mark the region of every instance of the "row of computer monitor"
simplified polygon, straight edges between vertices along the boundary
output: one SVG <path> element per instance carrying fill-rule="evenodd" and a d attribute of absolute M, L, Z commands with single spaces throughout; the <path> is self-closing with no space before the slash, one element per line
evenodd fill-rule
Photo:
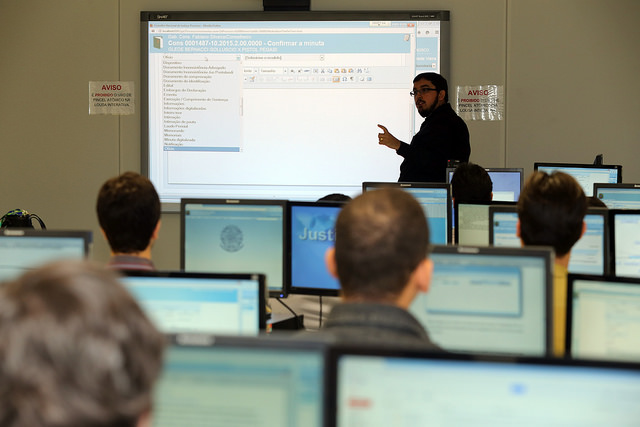
<path fill-rule="evenodd" d="M 550 354 L 552 328 L 551 297 L 553 254 L 550 248 L 509 248 L 435 245 L 432 250 L 434 269 L 430 292 L 417 296 L 409 309 L 427 329 L 435 343 L 450 351 L 480 353 L 541 356 Z M 235 335 L 256 335 L 267 328 L 265 310 L 265 274 L 238 273 L 129 272 L 122 280 L 160 329 L 167 333 L 195 332 Z M 567 307 L 567 348 L 570 355 L 581 357 L 622 358 L 640 358 L 640 339 L 637 331 L 640 326 L 640 278 L 570 274 Z M 89 232 L 61 232 L 27 231 L 6 234 L 6 229 L 0 237 L 1 257 L 12 269 L 3 269 L 4 279 L 16 273 L 16 267 L 35 268 L 23 262 L 28 258 L 25 247 L 41 255 L 54 247 L 59 257 L 78 258 L 86 256 Z M 78 240 L 73 246 L 63 243 Z"/>
<path fill-rule="evenodd" d="M 309 340 L 285 340 L 277 337 L 245 339 L 199 335 L 173 336 L 165 358 L 165 369 L 157 386 L 153 406 L 154 425 L 277 426 L 334 427 L 365 426 L 372 427 L 429 425 L 440 426 L 512 426 L 598 426 L 602 425 L 633 426 L 640 420 L 640 363 L 539 358 L 488 357 L 447 353 L 433 353 L 387 346 L 345 346 Z"/>

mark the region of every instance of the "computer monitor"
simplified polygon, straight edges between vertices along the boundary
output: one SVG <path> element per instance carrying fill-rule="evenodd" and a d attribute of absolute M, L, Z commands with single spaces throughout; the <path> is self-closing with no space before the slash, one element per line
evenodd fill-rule
<path fill-rule="evenodd" d="M 87 259 L 92 241 L 92 231 L 59 231 L 4 228 L 0 230 L 0 282 L 14 279 L 26 271 L 32 269 L 49 262 L 65 259 Z"/>
<path fill-rule="evenodd" d="M 588 164 L 566 163 L 557 163 L 537 162 L 533 164 L 535 170 L 545 172 L 550 174 L 555 171 L 561 171 L 574 177 L 582 187 L 586 195 L 590 197 L 593 195 L 593 185 L 596 183 L 622 183 L 622 165 L 598 165 Z"/>
<path fill-rule="evenodd" d="M 640 210 L 621 210 L 615 209 L 610 211 L 611 243 L 611 252 L 613 272 L 616 276 L 640 277 Z"/>
<path fill-rule="evenodd" d="M 485 168 L 491 179 L 493 186 L 493 201 L 517 202 L 521 190 L 523 185 L 523 180 L 524 172 L 523 168 Z M 447 181 L 449 184 L 456 168 L 447 168 Z"/>
<path fill-rule="evenodd" d="M 592 274 L 607 274 L 610 270 L 610 231 L 608 213 L 606 208 L 588 208 L 584 220 L 587 227 L 585 232 L 572 248 L 568 270 L 573 273 Z M 490 244 L 499 247 L 520 247 L 522 243 L 517 235 L 516 227 L 518 216 L 514 206 L 491 206 L 490 211 Z"/>
<path fill-rule="evenodd" d="M 455 426 L 551 426 L 576 427 L 609 425 L 614 426 L 634 426 L 640 418 L 640 364 L 632 363 L 537 358 L 485 357 L 466 355 L 422 353 L 388 348 L 341 348 L 331 352 L 328 369 L 332 391 L 329 412 L 337 415 L 333 427 L 362 426 L 372 427 Z"/>
<path fill-rule="evenodd" d="M 381 188 L 398 188 L 408 192 L 413 195 L 422 206 L 428 219 L 431 243 L 436 244 L 446 244 L 452 242 L 452 212 L 451 189 L 450 184 L 442 183 L 416 183 L 382 182 L 363 182 L 362 187 L 363 191 L 369 191 Z"/>
<path fill-rule="evenodd" d="M 510 248 L 447 246 L 435 245 L 430 256 L 434 264 L 433 275 L 429 292 L 418 294 L 409 310 L 427 330 L 432 340 L 446 350 L 464 352 L 509 354 L 516 355 L 545 355 L 550 352 L 551 334 L 551 317 L 552 251 L 547 248 Z"/>
<path fill-rule="evenodd" d="M 237 335 L 258 335 L 259 331 L 266 329 L 266 315 L 265 276 L 258 274 L 228 274 L 171 272 L 126 271 L 122 281 L 146 312 L 160 331 L 167 333 L 181 333 L 186 332 Z"/>
<path fill-rule="evenodd" d="M 287 235 L 289 262 L 289 293 L 294 294 L 303 294 L 333 296 L 337 296 L 340 286 L 338 280 L 329 273 L 325 264 L 325 252 L 335 244 L 335 223 L 343 204 L 339 202 L 303 202 L 289 201 L 288 206 Z"/>
<path fill-rule="evenodd" d="M 594 196 L 603 202 L 611 209 L 640 209 L 640 184 L 624 183 L 616 184 L 594 183 Z"/>
<path fill-rule="evenodd" d="M 319 343 L 270 337 L 239 338 L 202 335 L 187 336 L 179 335 L 172 338 L 165 356 L 164 371 L 156 386 L 153 407 L 153 424 L 159 426 L 290 426 L 324 427 L 326 345 Z"/>
<path fill-rule="evenodd" d="M 270 297 L 284 297 L 287 293 L 285 274 L 286 268 L 285 243 L 286 201 L 280 200 L 213 199 L 181 199 L 181 269 L 188 272 L 245 273 L 256 273 L 265 274 Z"/>
<path fill-rule="evenodd" d="M 640 279 L 627 278 L 611 276 L 594 276 L 569 274 L 568 280 L 567 323 L 566 344 L 567 354 L 574 358 L 591 358 L 640 361 L 640 283 Z"/>
<path fill-rule="evenodd" d="M 474 202 L 454 203 L 455 220 L 454 237 L 454 243 L 462 245 L 473 245 L 488 246 L 490 242 L 489 235 L 489 206 L 515 206 L 515 202 L 501 202 L 497 201 L 488 203 Z"/>

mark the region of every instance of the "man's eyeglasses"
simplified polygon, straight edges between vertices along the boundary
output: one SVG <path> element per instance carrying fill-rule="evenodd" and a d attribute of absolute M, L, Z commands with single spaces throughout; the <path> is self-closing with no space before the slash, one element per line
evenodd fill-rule
<path fill-rule="evenodd" d="M 429 91 L 439 91 L 438 89 L 434 88 L 419 88 L 409 92 L 410 96 L 414 97 L 418 95 L 424 95 L 428 94 Z"/>

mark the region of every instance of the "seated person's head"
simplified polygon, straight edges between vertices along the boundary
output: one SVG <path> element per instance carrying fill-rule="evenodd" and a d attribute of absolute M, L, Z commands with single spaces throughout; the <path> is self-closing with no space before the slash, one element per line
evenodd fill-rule
<path fill-rule="evenodd" d="M 429 231 L 424 211 L 417 201 L 409 193 L 396 189 L 380 189 L 366 192 L 346 204 L 337 218 L 335 248 L 327 251 L 327 263 L 329 270 L 340 280 L 342 296 L 346 300 L 396 303 L 410 281 L 417 281 L 419 286 L 418 291 L 426 292 L 429 284 L 432 264 L 427 258 L 429 243 Z M 414 291 L 409 299 L 413 299 Z M 417 270 L 419 277 L 415 277 Z"/>
<path fill-rule="evenodd" d="M 149 420 L 152 396 L 152 388 L 161 369 L 164 338 L 151 323 L 131 296 L 119 282 L 114 272 L 83 261 L 63 261 L 30 271 L 14 281 L 3 284 L 0 289 L 0 421 L 2 426 L 67 427 L 86 426 L 114 427 L 142 425 Z"/>
<path fill-rule="evenodd" d="M 472 202 L 476 202 L 491 203 L 493 196 L 492 192 L 493 188 L 492 181 L 487 171 L 482 167 L 476 164 L 470 163 L 461 163 L 455 170 L 451 179 L 452 193 L 452 197 L 457 203 Z"/>
<path fill-rule="evenodd" d="M 161 212 L 159 196 L 150 180 L 136 172 L 126 172 L 121 175 L 108 180 L 104 183 L 99 192 L 96 206 L 99 223 L 107 239 L 113 253 L 128 254 L 133 254 L 141 252 L 148 248 L 157 237 Z"/>
<path fill-rule="evenodd" d="M 318 199 L 318 202 L 347 202 L 353 199 L 349 196 L 341 193 L 332 193 L 327 195 L 326 195 Z"/>
<path fill-rule="evenodd" d="M 585 229 L 584 219 L 587 209 L 587 199 L 581 186 L 573 177 L 565 173 L 557 171 L 550 174 L 538 171 L 533 173 L 527 180 L 520 195 L 517 205 L 519 221 L 518 229 L 520 239 L 526 245 L 553 246 L 556 256 L 563 256 L 569 253 L 573 245 L 578 241 Z"/>

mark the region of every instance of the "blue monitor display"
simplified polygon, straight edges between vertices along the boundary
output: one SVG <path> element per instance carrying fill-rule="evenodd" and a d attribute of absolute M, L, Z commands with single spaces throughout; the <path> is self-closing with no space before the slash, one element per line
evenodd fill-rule
<path fill-rule="evenodd" d="M 276 200 L 212 199 L 182 199 L 181 204 L 181 269 L 188 272 L 245 273 L 254 273 L 265 274 L 270 295 L 274 297 L 286 296 L 285 266 L 286 262 L 285 245 L 286 201 Z"/>
<path fill-rule="evenodd" d="M 493 187 L 493 201 L 517 202 L 523 183 L 523 168 L 485 168 L 491 179 Z M 451 182 L 451 179 L 456 168 L 447 168 L 447 182 Z"/>
<path fill-rule="evenodd" d="M 613 229 L 612 236 L 612 253 L 614 272 L 616 276 L 636 277 L 640 277 L 640 210 L 610 210 L 611 217 L 611 225 Z"/>
<path fill-rule="evenodd" d="M 286 340 L 270 337 L 235 339 L 231 337 L 179 336 L 173 338 L 166 355 L 164 371 L 156 387 L 153 409 L 153 426 L 287 426 L 324 427 L 325 381 L 325 354 L 324 346 L 299 340 Z"/>
<path fill-rule="evenodd" d="M 0 281 L 12 280 L 28 270 L 36 268 L 43 264 L 64 259 L 82 259 L 87 257 L 93 234 L 89 231 L 62 231 L 40 230 L 8 229 L 1 229 L 0 234 Z"/>
<path fill-rule="evenodd" d="M 608 216 L 607 210 L 603 208 L 589 208 L 584 219 L 587 227 L 585 233 L 572 247 L 568 270 L 573 273 L 592 274 L 605 274 L 609 272 L 610 260 L 610 252 Z M 522 245 L 517 233 L 516 226 L 518 217 L 514 207 L 490 207 L 490 214 L 491 218 L 490 245 L 506 247 L 518 247 Z"/>
<path fill-rule="evenodd" d="M 603 165 L 583 164 L 561 163 L 549 163 L 537 162 L 533 164 L 535 170 L 545 172 L 550 174 L 555 171 L 561 171 L 574 177 L 582 187 L 585 193 L 589 197 L 593 196 L 594 183 L 622 183 L 622 165 Z"/>
<path fill-rule="evenodd" d="M 573 427 L 594 426 L 634 426 L 640 418 L 640 365 L 636 363 L 608 362 L 531 358 L 494 357 L 490 359 L 474 356 L 435 354 L 417 354 L 390 349 L 346 349 L 333 352 L 329 366 L 331 382 L 336 384 L 330 410 L 337 415 L 335 427 L 362 426 L 373 427 L 456 426 L 553 426 Z"/>
<path fill-rule="evenodd" d="M 611 209 L 640 209 L 640 184 L 610 184 L 594 183 L 594 196 L 606 204 L 607 207 Z"/>
<path fill-rule="evenodd" d="M 433 275 L 429 292 L 417 295 L 409 310 L 427 329 L 432 340 L 446 350 L 457 351 L 541 356 L 549 353 L 551 316 L 550 311 L 552 272 L 552 253 L 550 249 L 434 246 L 430 256 L 434 264 Z"/>
<path fill-rule="evenodd" d="M 335 243 L 335 224 L 338 215 L 343 205 L 339 203 L 319 202 L 288 202 L 288 236 L 290 263 L 290 293 L 334 296 L 338 296 L 339 284 L 337 279 L 330 275 L 325 265 L 325 253 Z"/>
<path fill-rule="evenodd" d="M 413 195 L 422 206 L 428 220 L 431 244 L 446 244 L 452 242 L 452 212 L 451 189 L 450 184 L 438 183 L 420 183 L 376 182 L 363 182 L 363 191 L 370 191 L 379 188 L 391 187 L 401 189 L 408 192 Z"/>
<path fill-rule="evenodd" d="M 196 332 L 235 335 L 257 335 L 266 325 L 265 305 L 266 301 L 265 292 L 264 275 L 155 272 L 133 272 L 125 272 L 126 276 L 122 278 L 122 282 L 134 296 L 160 331 L 167 333 Z"/>
<path fill-rule="evenodd" d="M 568 354 L 575 358 L 594 358 L 598 359 L 640 361 L 640 335 L 638 331 L 640 324 L 640 279 L 635 279 L 611 276 L 591 276 L 570 274 L 568 280 L 569 287 L 568 298 L 566 346 Z"/>

